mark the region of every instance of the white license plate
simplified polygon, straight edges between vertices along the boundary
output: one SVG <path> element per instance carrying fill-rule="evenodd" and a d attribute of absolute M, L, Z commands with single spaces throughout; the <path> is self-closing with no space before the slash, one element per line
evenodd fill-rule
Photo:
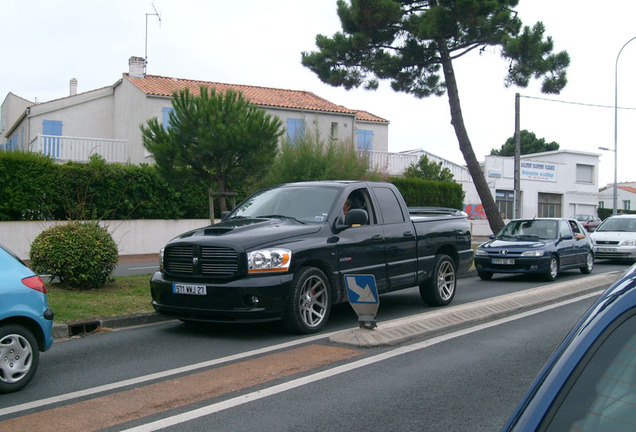
<path fill-rule="evenodd" d="M 616 252 L 616 248 L 608 248 L 598 247 L 597 250 L 597 252 Z"/>
<path fill-rule="evenodd" d="M 206 285 L 182 284 L 178 284 L 174 283 L 173 286 L 173 293 L 176 294 L 199 295 L 206 295 Z"/>
<path fill-rule="evenodd" d="M 496 264 L 513 265 L 515 264 L 515 260 L 513 259 L 507 259 L 493 258 L 492 260 L 492 264 Z"/>

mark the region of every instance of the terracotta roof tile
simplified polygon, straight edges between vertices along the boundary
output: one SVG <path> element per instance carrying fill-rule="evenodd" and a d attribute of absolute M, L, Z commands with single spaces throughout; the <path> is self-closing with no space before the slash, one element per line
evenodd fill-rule
<path fill-rule="evenodd" d="M 193 95 L 198 95 L 201 85 L 216 88 L 218 92 L 230 89 L 241 92 L 245 98 L 256 105 L 270 107 L 308 110 L 346 114 L 355 114 L 359 120 L 382 122 L 388 121 L 364 111 L 351 110 L 341 105 L 335 104 L 310 92 L 244 85 L 229 84 L 158 76 L 154 75 L 147 75 L 143 78 L 132 77 L 124 72 L 124 77 L 146 94 L 151 95 L 171 97 L 173 93 L 189 88 Z"/>
<path fill-rule="evenodd" d="M 635 193 L 636 195 L 636 188 L 628 186 L 624 186 L 618 185 L 617 188 L 631 193 Z"/>

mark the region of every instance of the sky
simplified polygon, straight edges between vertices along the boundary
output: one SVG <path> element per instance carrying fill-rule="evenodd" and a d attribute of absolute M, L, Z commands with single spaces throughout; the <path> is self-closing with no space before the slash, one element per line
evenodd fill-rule
<path fill-rule="evenodd" d="M 0 102 L 10 92 L 31 101 L 43 102 L 69 95 L 69 80 L 78 79 L 78 93 L 114 84 L 127 70 L 130 56 L 148 57 L 147 73 L 169 77 L 310 91 L 324 98 L 352 109 L 365 110 L 390 121 L 388 151 L 393 152 L 421 149 L 465 166 L 452 126 L 447 96 L 418 99 L 411 95 L 392 91 L 388 82 L 381 82 L 378 91 L 336 88 L 322 83 L 314 73 L 301 65 L 301 52 L 315 50 L 315 35 L 322 34 L 330 36 L 341 29 L 334 0 L 1 0 L 0 4 L 2 60 L 0 64 Z M 636 42 L 627 43 L 636 35 L 636 2 L 632 0 L 520 0 L 517 10 L 523 23 L 529 26 L 541 20 L 554 41 L 555 51 L 567 50 L 571 58 L 566 88 L 558 95 L 545 95 L 540 92 L 540 81 L 533 81 L 528 88 L 504 87 L 504 79 L 508 65 L 494 48 L 472 53 L 454 62 L 463 114 L 471 142 L 479 161 L 514 135 L 515 93 L 520 93 L 520 125 L 548 142 L 556 141 L 561 148 L 599 154 L 599 187 L 614 182 L 614 150 L 616 132 L 619 182 L 636 181 L 633 162 L 636 158 Z M 619 108 L 616 124 L 614 107 L 616 94 Z"/>

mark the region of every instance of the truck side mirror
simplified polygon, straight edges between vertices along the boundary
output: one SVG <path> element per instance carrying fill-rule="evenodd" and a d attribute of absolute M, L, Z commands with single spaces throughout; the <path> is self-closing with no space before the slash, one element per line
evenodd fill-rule
<path fill-rule="evenodd" d="M 344 231 L 344 230 L 353 226 L 365 225 L 368 224 L 369 218 L 367 211 L 362 209 L 350 209 L 345 218 L 344 224 L 341 222 L 339 217 L 334 226 L 335 231 L 338 232 Z"/>
<path fill-rule="evenodd" d="M 221 220 L 223 220 L 227 218 L 227 217 L 231 212 L 226 210 L 226 211 L 221 212 Z"/>
<path fill-rule="evenodd" d="M 345 218 L 345 225 L 350 226 L 360 225 L 364 225 L 368 224 L 369 218 L 367 211 L 362 209 L 350 209 Z"/>

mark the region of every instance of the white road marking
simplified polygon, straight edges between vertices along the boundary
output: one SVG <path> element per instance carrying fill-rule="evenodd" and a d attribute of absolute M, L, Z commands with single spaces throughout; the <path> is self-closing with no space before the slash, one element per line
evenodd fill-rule
<path fill-rule="evenodd" d="M 167 378 L 171 376 L 183 373 L 191 372 L 225 363 L 244 359 L 250 357 L 276 351 L 330 337 L 340 331 L 323 334 L 319 334 L 280 344 L 241 353 L 191 365 L 121 381 L 74 392 L 64 394 L 0 409 L 0 416 L 19 412 L 93 395 L 103 392 L 114 390 L 129 386 L 137 385 L 154 380 Z"/>
<path fill-rule="evenodd" d="M 341 374 L 352 370 L 425 348 L 459 337 L 527 317 L 592 297 L 598 297 L 601 291 L 589 294 L 522 313 L 447 334 L 410 345 L 406 345 L 380 354 L 359 360 L 310 375 L 230 399 L 187 412 L 125 430 L 121 432 L 152 432 L 212 414 L 305 385 Z"/>

